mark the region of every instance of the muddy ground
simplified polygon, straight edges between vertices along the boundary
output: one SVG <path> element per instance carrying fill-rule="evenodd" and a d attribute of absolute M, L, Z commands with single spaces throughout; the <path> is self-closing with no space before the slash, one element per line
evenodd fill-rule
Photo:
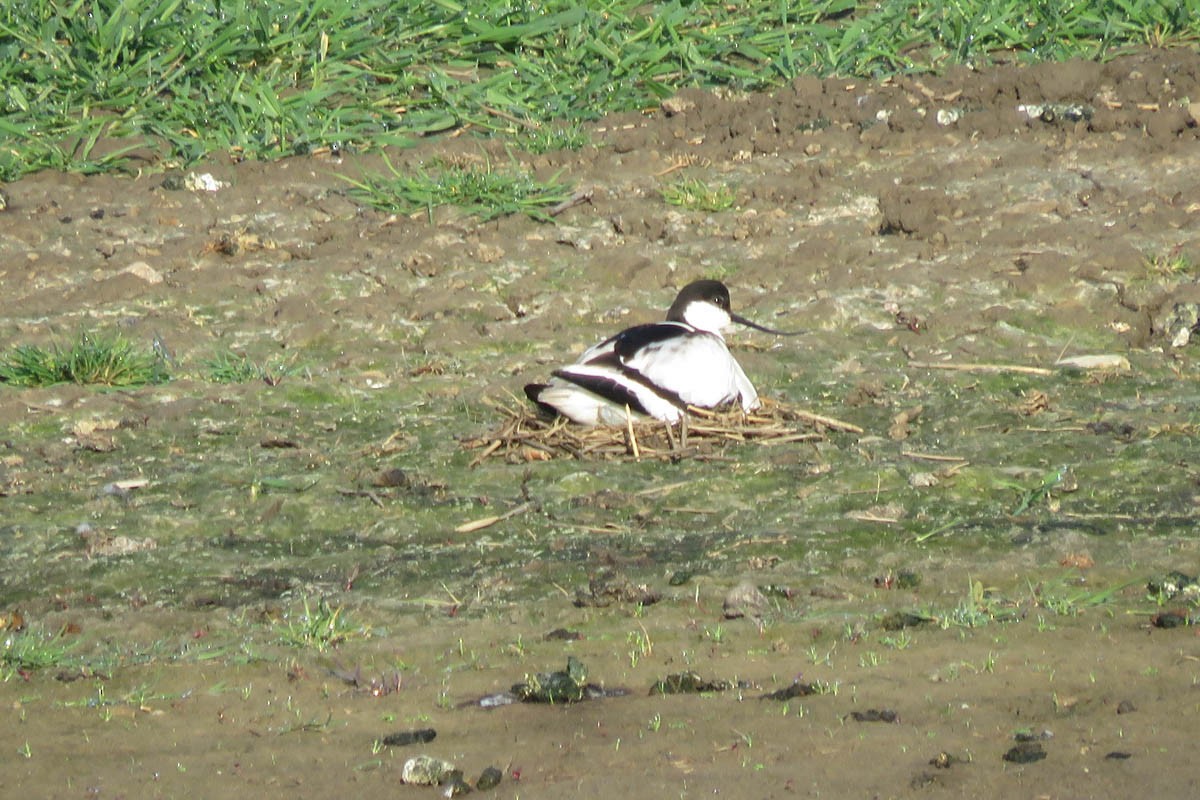
<path fill-rule="evenodd" d="M 433 796 L 433 788 L 400 785 L 403 761 L 420 751 L 455 762 L 471 780 L 488 764 L 504 770 L 497 797 L 1109 797 L 1194 795 L 1200 645 L 1191 627 L 1156 628 L 1161 611 L 1191 612 L 1187 599 L 1148 596 L 1147 581 L 1169 570 L 1197 572 L 1195 312 L 1200 302 L 1200 54 L 1183 49 L 1137 53 L 1111 62 L 1007 66 L 882 82 L 804 79 L 771 96 L 684 92 L 659 110 L 600 120 L 584 149 L 532 157 L 465 133 L 392 155 L 397 166 L 517 163 L 591 191 L 550 225 L 516 216 L 484 224 L 447 208 L 406 217 L 365 210 L 347 197 L 343 180 L 380 167 L 378 157 L 316 155 L 268 165 L 214 161 L 197 169 L 229 184 L 215 193 L 166 188 L 161 164 L 136 177 L 37 174 L 5 187 L 9 207 L 0 214 L 0 343 L 53 345 L 83 330 L 120 332 L 143 348 L 157 338 L 171 353 L 172 382 L 134 390 L 0 387 L 0 611 L 20 612 L 33 637 L 73 648 L 67 666 L 19 671 L 1 686 L 6 791 L 36 797 Z M 808 329 L 798 341 L 734 331 L 734 350 L 763 395 L 862 427 L 789 446 L 729 445 L 707 461 L 545 461 L 519 453 L 477 464 L 462 442 L 495 429 L 522 386 L 619 327 L 660 316 L 680 286 L 699 275 L 724 279 L 739 311 L 768 325 Z M 472 701 L 565 663 L 570 654 L 586 665 L 591 681 L 629 694 L 568 704 L 480 708 Z M 732 187 L 737 206 L 714 214 L 667 206 L 660 189 L 684 175 Z M 205 362 L 230 349 L 266 367 L 271 380 L 216 384 Z M 666 697 L 649 692 L 655 680 L 687 669 L 736 688 Z M 575 595 L 604 574 L 659 594 L 654 604 Z M 747 580 L 766 594 L 748 618 L 725 619 L 724 598 Z M 388 733 L 433 727 L 436 740 L 406 747 L 382 745 Z M 1004 760 L 1019 736 L 1033 739 L 1029 764 Z M 797 682 L 817 692 L 783 701 L 761 698 Z"/>

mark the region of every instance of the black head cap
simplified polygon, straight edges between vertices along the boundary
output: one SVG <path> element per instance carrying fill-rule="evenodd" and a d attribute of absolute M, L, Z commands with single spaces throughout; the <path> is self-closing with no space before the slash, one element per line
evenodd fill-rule
<path fill-rule="evenodd" d="M 686 309 L 692 302 L 709 302 L 727 312 L 730 311 L 730 295 L 726 286 L 719 281 L 706 279 L 692 282 L 686 285 L 679 293 L 667 313 L 667 321 L 683 322 Z"/>

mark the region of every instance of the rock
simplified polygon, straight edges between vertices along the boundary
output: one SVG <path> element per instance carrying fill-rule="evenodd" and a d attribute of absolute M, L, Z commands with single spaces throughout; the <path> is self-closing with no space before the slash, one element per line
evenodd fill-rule
<path fill-rule="evenodd" d="M 1127 371 L 1131 370 L 1131 364 L 1125 356 L 1117 354 L 1100 354 L 1096 355 L 1085 355 L 1063 358 L 1055 362 L 1056 366 L 1068 369 L 1075 369 L 1087 371 L 1098 370 Z"/>
<path fill-rule="evenodd" d="M 217 179 L 210 173 L 199 173 L 191 172 L 183 180 L 183 187 L 194 192 L 216 192 L 230 185 Z"/>
<path fill-rule="evenodd" d="M 858 722 L 873 722 L 896 723 L 899 719 L 898 715 L 895 711 L 888 709 L 869 709 L 865 711 L 853 711 L 849 716 Z"/>
<path fill-rule="evenodd" d="M 733 619 L 747 617 L 757 620 L 761 618 L 768 606 L 768 600 L 754 584 L 748 581 L 744 581 L 732 589 L 727 595 L 723 604 L 723 611 L 725 619 Z"/>
<path fill-rule="evenodd" d="M 147 283 L 152 285 L 161 283 L 165 280 L 162 274 L 143 261 L 137 261 L 132 263 L 120 272 L 124 274 L 128 274 L 141 279 Z"/>
<path fill-rule="evenodd" d="M 817 693 L 818 689 L 814 684 L 804 682 L 797 680 L 788 686 L 782 689 L 761 696 L 761 699 L 785 702 L 797 697 L 809 696 Z"/>
<path fill-rule="evenodd" d="M 587 673 L 583 663 L 573 656 L 569 656 L 566 670 L 535 674 L 528 677 L 526 682 L 514 685 L 511 690 L 522 702 L 545 703 L 555 704 L 577 702 L 585 698 L 587 686 Z"/>
<path fill-rule="evenodd" d="M 1023 764 L 1032 763 L 1044 759 L 1047 754 L 1042 744 L 1035 742 L 1020 742 L 1005 752 L 1002 759 L 1010 763 Z"/>
<path fill-rule="evenodd" d="M 494 788 L 501 782 L 503 775 L 500 769 L 493 766 L 487 766 L 483 771 L 477 780 L 475 785 L 476 789 L 483 791 Z"/>
<path fill-rule="evenodd" d="M 416 743 L 427 743 L 434 740 L 437 736 L 435 729 L 420 729 L 409 731 L 403 731 L 387 735 L 382 739 L 382 743 L 387 746 L 404 746 Z"/>
<path fill-rule="evenodd" d="M 447 781 L 457 774 L 461 777 L 461 773 L 452 763 L 426 755 L 418 755 L 405 762 L 402 771 L 402 781 L 407 784 L 418 785 L 439 785 Z"/>
<path fill-rule="evenodd" d="M 724 691 L 733 687 L 729 681 L 715 681 L 702 679 L 697 673 L 691 671 L 671 674 L 658 681 L 651 687 L 650 694 L 669 694 L 702 693 Z"/>

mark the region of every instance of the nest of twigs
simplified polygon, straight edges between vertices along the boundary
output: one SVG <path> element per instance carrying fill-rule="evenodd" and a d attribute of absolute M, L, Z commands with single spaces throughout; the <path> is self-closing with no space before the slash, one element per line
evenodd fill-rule
<path fill-rule="evenodd" d="M 727 446 L 751 442 L 763 445 L 776 445 L 823 439 L 827 429 L 863 432 L 855 425 L 797 409 L 776 401 L 763 399 L 761 408 L 747 414 L 737 407 L 717 411 L 690 407 L 682 423 L 674 426 L 655 420 L 631 416 L 624 426 L 579 426 L 562 417 L 547 417 L 532 406 L 520 403 L 514 405 L 492 404 L 506 419 L 497 429 L 484 435 L 464 440 L 464 448 L 481 450 L 470 466 L 475 466 L 490 458 L 499 458 L 511 463 L 568 458 L 591 460 L 684 459 L 719 460 Z"/>

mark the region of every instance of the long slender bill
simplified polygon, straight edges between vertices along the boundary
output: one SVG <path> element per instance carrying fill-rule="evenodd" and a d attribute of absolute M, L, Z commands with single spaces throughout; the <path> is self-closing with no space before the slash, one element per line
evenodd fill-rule
<path fill-rule="evenodd" d="M 775 335 L 784 336 L 795 336 L 807 333 L 805 330 L 800 330 L 787 332 L 774 329 L 758 324 L 732 312 L 729 317 L 735 322 L 747 327 Z"/>

